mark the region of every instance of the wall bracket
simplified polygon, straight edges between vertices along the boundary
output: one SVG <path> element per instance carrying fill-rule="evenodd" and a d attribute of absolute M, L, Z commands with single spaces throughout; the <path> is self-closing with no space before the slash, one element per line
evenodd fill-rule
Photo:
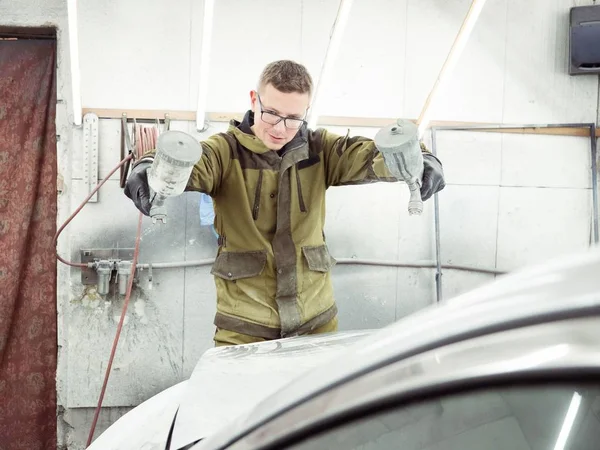
<path fill-rule="evenodd" d="M 134 248 L 95 248 L 93 249 L 81 249 L 80 254 L 81 262 L 85 264 L 88 263 L 103 260 L 124 261 L 133 260 Z M 97 285 L 98 281 L 98 278 L 96 270 L 92 268 L 81 268 L 81 283 L 84 285 Z"/>

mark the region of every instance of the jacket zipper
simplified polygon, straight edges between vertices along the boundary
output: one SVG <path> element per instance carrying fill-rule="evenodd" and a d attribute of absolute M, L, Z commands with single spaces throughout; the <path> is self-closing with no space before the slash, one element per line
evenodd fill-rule
<path fill-rule="evenodd" d="M 305 206 L 301 190 L 301 185 L 297 166 L 295 167 L 297 183 L 298 196 L 300 211 L 302 212 L 306 212 L 306 206 Z M 296 150 L 300 148 L 304 145 L 306 144 L 306 142 L 302 142 L 302 143 L 288 150 L 287 152 L 290 152 Z"/>
<path fill-rule="evenodd" d="M 306 207 L 303 199 L 301 181 L 300 183 L 299 171 L 296 165 L 296 171 L 295 169 L 296 174 L 297 184 L 298 198 L 300 210 L 302 212 L 306 212 Z"/>
<path fill-rule="evenodd" d="M 253 209 L 253 218 L 255 221 L 259 218 L 258 217 L 260 202 L 260 198 L 262 181 L 263 175 L 263 171 L 262 168 L 259 172 L 259 175 L 255 193 L 255 199 Z"/>

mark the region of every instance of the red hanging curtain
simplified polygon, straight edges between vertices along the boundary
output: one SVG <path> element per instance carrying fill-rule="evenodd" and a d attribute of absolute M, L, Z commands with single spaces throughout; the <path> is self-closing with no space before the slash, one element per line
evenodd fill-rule
<path fill-rule="evenodd" d="M 56 260 L 53 239 L 56 230 L 57 204 L 56 198 L 57 160 L 55 119 L 56 99 L 56 41 L 45 39 L 25 39 L 11 40 L 1 39 L 0 44 L 0 449 L 48 450 L 56 448 L 56 378 L 57 355 Z"/>

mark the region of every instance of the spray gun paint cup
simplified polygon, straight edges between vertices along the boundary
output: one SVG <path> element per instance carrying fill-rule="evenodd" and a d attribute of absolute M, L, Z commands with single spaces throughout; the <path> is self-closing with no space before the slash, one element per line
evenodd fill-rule
<path fill-rule="evenodd" d="M 158 219 L 166 224 L 166 215 L 165 200 L 170 197 L 178 196 L 184 192 L 194 166 L 201 157 L 202 153 L 202 148 L 199 142 L 189 134 L 179 131 L 168 131 L 161 134 L 158 139 L 156 152 L 152 165 L 148 170 L 148 182 L 151 189 L 151 205 L 150 216 L 155 224 Z"/>
<path fill-rule="evenodd" d="M 420 191 L 423 173 L 423 158 L 418 138 L 418 128 L 413 122 L 398 119 L 396 123 L 387 126 L 378 131 L 374 139 L 377 149 L 382 153 L 386 165 L 393 177 L 400 181 L 406 182 L 410 191 L 410 197 L 408 211 L 410 215 L 420 215 L 424 209 Z"/>

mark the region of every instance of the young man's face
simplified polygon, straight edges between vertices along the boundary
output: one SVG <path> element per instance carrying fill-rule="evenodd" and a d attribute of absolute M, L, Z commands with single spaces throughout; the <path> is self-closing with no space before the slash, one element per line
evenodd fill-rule
<path fill-rule="evenodd" d="M 301 94 L 296 92 L 284 93 L 278 90 L 270 84 L 261 88 L 260 92 L 251 91 L 251 106 L 254 113 L 254 124 L 252 128 L 254 133 L 269 149 L 277 151 L 294 138 L 306 115 L 310 99 L 308 93 Z M 288 120 L 281 120 L 278 116 L 284 117 Z"/>

